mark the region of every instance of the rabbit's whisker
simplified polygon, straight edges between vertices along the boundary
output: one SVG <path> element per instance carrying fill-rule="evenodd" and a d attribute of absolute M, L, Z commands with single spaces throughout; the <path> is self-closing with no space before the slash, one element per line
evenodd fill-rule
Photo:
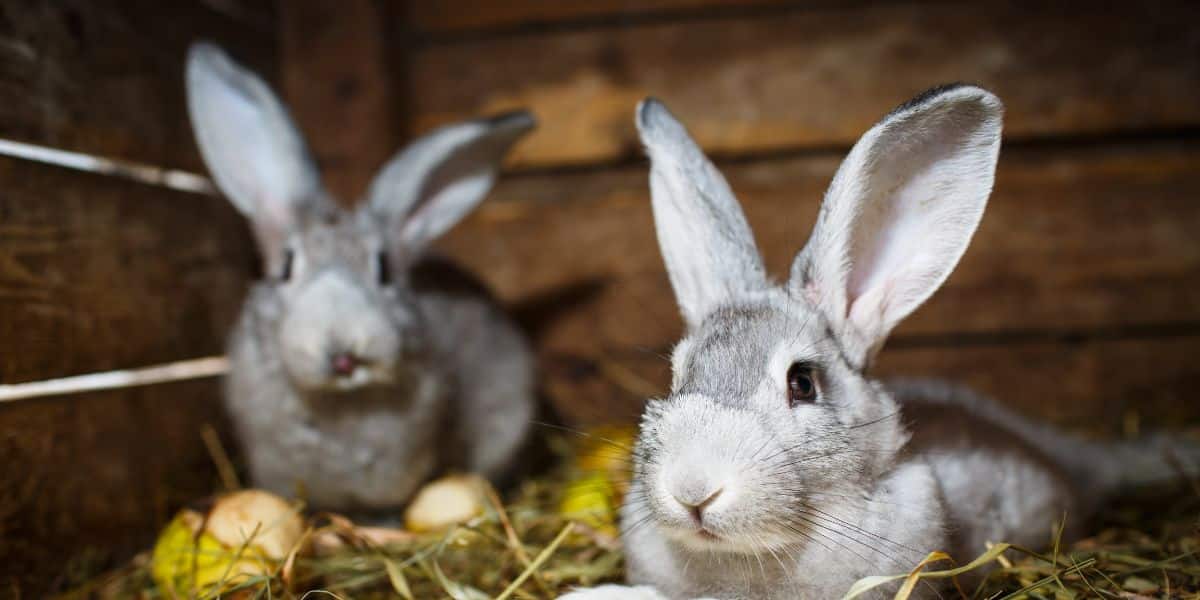
<path fill-rule="evenodd" d="M 609 438 L 566 426 L 540 421 L 533 419 L 532 424 L 538 426 L 574 434 L 583 437 L 600 441 L 627 452 L 633 452 L 633 449 Z"/>
<path fill-rule="evenodd" d="M 864 534 L 891 545 L 916 553 L 921 552 L 914 548 L 894 541 L 882 536 L 866 530 L 854 524 L 850 523 L 828 513 L 822 511 L 810 505 L 806 505 L 806 510 L 838 523 L 846 527 Z"/>

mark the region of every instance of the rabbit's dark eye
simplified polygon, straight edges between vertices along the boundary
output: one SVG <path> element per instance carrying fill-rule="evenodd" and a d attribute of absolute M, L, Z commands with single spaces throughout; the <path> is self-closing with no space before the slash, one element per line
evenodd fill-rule
<path fill-rule="evenodd" d="M 291 249 L 285 249 L 283 264 L 280 273 L 280 280 L 285 282 L 291 280 L 294 257 L 294 251 Z"/>
<path fill-rule="evenodd" d="M 787 381 L 789 405 L 794 407 L 800 404 L 811 403 L 816 400 L 818 392 L 814 371 L 811 365 L 800 363 L 793 363 L 789 368 L 787 374 Z"/>
<path fill-rule="evenodd" d="M 376 257 L 378 280 L 381 285 L 389 285 L 392 281 L 391 272 L 388 257 L 386 252 L 378 252 Z"/>

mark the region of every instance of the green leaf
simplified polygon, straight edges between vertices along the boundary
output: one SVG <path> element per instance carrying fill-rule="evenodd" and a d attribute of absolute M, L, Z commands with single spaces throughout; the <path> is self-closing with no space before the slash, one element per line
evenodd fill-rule
<path fill-rule="evenodd" d="M 402 570 L 394 561 L 384 555 L 382 558 L 388 577 L 393 589 L 402 597 L 406 600 L 415 600 L 410 588 Z"/>

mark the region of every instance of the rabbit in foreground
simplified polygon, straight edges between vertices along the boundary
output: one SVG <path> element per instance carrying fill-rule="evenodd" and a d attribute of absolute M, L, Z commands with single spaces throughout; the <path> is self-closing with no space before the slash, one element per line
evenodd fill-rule
<path fill-rule="evenodd" d="M 1082 522 L 1104 496 L 1126 485 L 1170 479 L 1174 474 L 1163 454 L 1168 439 L 1109 445 L 1086 442 L 1026 420 L 969 391 L 938 382 L 908 381 L 886 386 L 868 376 L 868 367 L 890 331 L 938 288 L 958 262 L 980 220 L 992 185 L 1000 141 L 1003 107 L 994 94 L 963 85 L 933 89 L 895 110 L 858 141 L 834 177 L 810 240 L 796 258 L 786 284 L 769 281 L 747 223 L 727 183 L 663 105 L 650 98 L 637 108 L 637 126 L 652 163 L 650 186 L 659 243 L 688 332 L 673 351 L 671 395 L 647 405 L 634 455 L 633 483 L 621 512 L 629 581 L 639 587 L 607 586 L 569 593 L 570 600 L 688 598 L 837 598 L 862 576 L 906 572 L 932 550 L 949 550 L 961 563 L 984 551 L 986 541 L 1005 541 L 1036 547 L 1046 543 L 1052 523 L 1066 513 L 1068 526 Z M 1185 461 L 1200 458 L 1195 446 L 1178 445 Z"/>
<path fill-rule="evenodd" d="M 284 107 L 261 79 L 239 66 L 215 46 L 199 42 L 189 52 L 186 77 L 190 115 L 201 153 L 220 189 L 250 221 L 264 260 L 264 276 L 251 290 L 228 346 L 231 363 L 225 398 L 255 485 L 286 495 L 302 488 L 313 506 L 330 509 L 365 511 L 397 507 L 438 468 L 466 469 L 494 479 L 506 473 L 526 435 L 534 410 L 533 359 L 525 338 L 477 282 L 447 263 L 423 257 L 428 244 L 468 214 L 492 187 L 507 149 L 534 126 L 532 116 L 522 112 L 445 127 L 418 139 L 384 166 L 356 211 L 339 208 L 324 189 L 310 155 Z"/>

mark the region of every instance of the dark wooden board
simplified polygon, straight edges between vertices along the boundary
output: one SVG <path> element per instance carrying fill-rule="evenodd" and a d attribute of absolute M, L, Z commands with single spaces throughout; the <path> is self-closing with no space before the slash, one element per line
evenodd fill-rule
<path fill-rule="evenodd" d="M 202 443 L 201 432 L 206 424 L 223 430 L 217 380 L 207 380 L 33 401 L 0 408 L 0 527 L 0 584 L 10 597 L 41 598 L 72 583 L 68 574 L 88 563 L 93 570 L 109 561 L 119 561 L 152 545 L 157 529 L 166 523 L 175 508 L 221 489 Z"/>
<path fill-rule="evenodd" d="M 237 314 L 255 259 L 246 226 L 225 199 L 170 191 L 126 181 L 0 157 L 0 382 L 10 383 L 155 364 L 222 353 L 225 332 Z M 116 558 L 149 540 L 168 512 L 192 497 L 213 491 L 213 466 L 204 451 L 198 432 L 205 423 L 220 424 L 220 397 L 216 380 L 140 389 L 55 397 L 0 406 L 0 490 L 0 588 L 22 590 L 23 597 L 38 597 L 60 583 L 69 560 L 89 551 L 95 559 Z"/>
<path fill-rule="evenodd" d="M 178 192 L 0 157 L 0 317 L 0 383 L 11 383 L 140 366 L 222 353 L 227 329 L 237 314 L 256 258 L 244 223 L 225 199 Z M 149 539 L 171 509 L 214 489 L 214 470 L 198 434 L 206 423 L 221 428 L 222 408 L 216 379 L 199 382 L 47 398 L 0 406 L 0 491 L 0 582 L 34 599 L 59 583 L 67 561 L 89 551 L 94 558 L 117 558 Z"/>
<path fill-rule="evenodd" d="M 0 4 L 0 137 L 66 149 L 189 169 L 201 169 L 186 115 L 182 69 L 189 43 L 204 37 L 227 47 L 240 60 L 271 77 L 275 44 L 273 16 L 266 3 L 244 0 L 213 2 L 159 2 L 152 0 L 93 2 L 86 0 L 50 2 L 12 0 Z"/>
<path fill-rule="evenodd" d="M 256 258 L 243 219 L 224 199 L 180 192 L 12 159 L 0 158 L 0 285 L 0 339 L 4 340 L 4 360 L 0 365 L 0 380 L 8 383 L 153 364 L 220 353 L 225 332 L 235 316 Z"/>
<path fill-rule="evenodd" d="M 1070 340 L 1049 340 L 971 345 L 946 345 L 885 349 L 880 355 L 877 373 L 882 376 L 932 376 L 967 384 L 1025 413 L 1075 428 L 1112 432 L 1121 430 L 1131 415 L 1148 428 L 1171 428 L 1200 422 L 1200 403 L 1195 402 L 1195 390 L 1200 381 L 1200 366 L 1194 358 L 1200 355 L 1200 337 L 1193 335 L 1168 335 L 1152 337 L 1109 338 L 1101 337 Z"/>
<path fill-rule="evenodd" d="M 573 29 L 517 36 L 488 37 L 418 48 L 402 59 L 408 83 L 413 131 L 422 131 L 452 120 L 519 107 L 532 107 L 543 126 L 515 151 L 514 165 L 539 166 L 618 161 L 637 155 L 638 147 L 631 117 L 635 103 L 649 93 L 661 97 L 687 124 L 705 147 L 728 156 L 810 147 L 845 147 L 891 108 L 930 86 L 960 80 L 977 82 L 996 91 L 1008 106 L 1006 131 L 1011 138 L 1096 135 L 1200 126 L 1200 27 L 1200 4 L 1175 0 L 1096 6 L 1078 2 L 1044 4 L 914 2 L 786 11 L 710 20 L 651 22 L 616 28 Z"/>
<path fill-rule="evenodd" d="M 898 335 L 941 336 L 992 334 L 1026 330 L 1061 331 L 1141 328 L 1200 321 L 1200 145 L 1164 142 L 1072 148 L 1011 148 L 1002 152 L 996 188 L 980 228 L 958 268 L 941 291 L 899 328 Z M 441 242 L 440 248 L 485 277 L 502 298 L 515 306 L 555 307 L 533 319 L 546 350 L 587 356 L 606 348 L 662 348 L 678 337 L 681 325 L 653 232 L 645 165 L 598 172 L 510 177 L 502 182 L 490 200 Z M 724 170 L 742 201 L 770 270 L 781 277 L 809 234 L 823 192 L 841 156 L 825 155 L 729 164 Z"/>
<path fill-rule="evenodd" d="M 801 4 L 793 0 L 573 0 L 498 2 L 494 0 L 440 0 L 436 2 L 406 2 L 401 17 L 405 26 L 424 33 L 461 33 L 481 30 L 488 31 L 507 27 L 561 25 L 565 23 L 612 22 L 653 16 L 660 18 L 678 18 L 697 13 L 706 14 L 717 9 L 726 13 L 740 10 Z M 802 4 L 811 6 L 811 1 Z"/>
<path fill-rule="evenodd" d="M 885 348 L 873 373 L 881 377 L 934 377 L 965 384 L 996 399 L 1026 415 L 1090 433 L 1118 434 L 1135 422 L 1141 429 L 1172 428 L 1200 422 L 1200 403 L 1195 402 L 1195 389 L 1200 383 L 1200 367 L 1194 359 L 1200 355 L 1200 336 L 1180 336 L 1017 341 L 995 344 L 988 343 Z M 547 393 L 565 420 L 572 425 L 619 422 L 635 423 L 645 398 L 663 397 L 670 383 L 670 368 L 665 347 L 657 352 L 619 350 L 593 357 L 553 356 L 547 360 Z"/>
<path fill-rule="evenodd" d="M 184 193 L 7 158 L 0 158 L 0 383 L 10 383 L 148 365 L 221 353 L 226 329 L 235 316 L 256 259 L 243 221 L 223 199 Z M 0 508 L 0 589 L 32 599 L 64 585 L 66 572 L 82 553 L 97 559 L 115 558 L 152 538 L 155 530 L 179 503 L 213 489 L 213 469 L 198 436 L 203 425 L 221 420 L 217 382 L 207 381 L 50 398 L 0 406 Z M 276 39 L 273 6 L 254 0 L 223 2 L 42 2 L 15 0 L 0 3 L 0 138 L 202 172 L 186 113 L 182 68 L 189 43 L 204 38 L 226 47 L 242 62 L 273 79 Z"/>
<path fill-rule="evenodd" d="M 369 0 L 345 1 L 285 2 L 280 5 L 281 60 L 284 95 L 294 118 L 303 129 L 320 166 L 326 186 L 341 202 L 352 203 L 361 195 L 378 169 L 398 149 L 399 119 L 403 107 L 393 95 L 385 18 L 380 3 Z"/>

